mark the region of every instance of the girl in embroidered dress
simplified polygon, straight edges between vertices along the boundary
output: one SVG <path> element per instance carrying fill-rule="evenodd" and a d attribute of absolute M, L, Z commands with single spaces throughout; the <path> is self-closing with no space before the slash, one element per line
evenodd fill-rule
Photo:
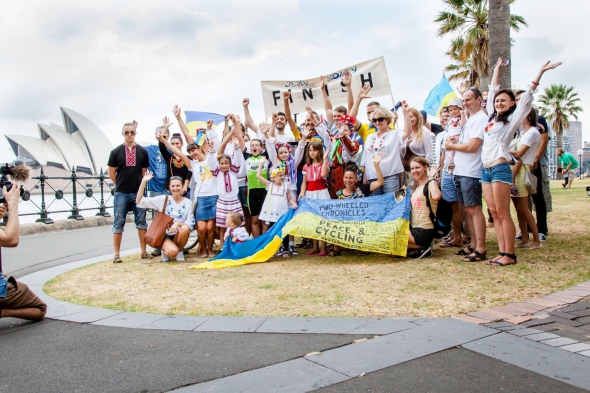
<path fill-rule="evenodd" d="M 269 148 L 267 150 L 270 162 L 276 167 L 282 167 L 285 173 L 285 179 L 284 181 L 287 185 L 287 189 L 291 194 L 292 200 L 297 201 L 297 168 L 302 160 L 304 153 L 303 149 L 295 149 L 295 155 L 292 154 L 292 146 L 288 143 L 275 143 L 275 149 Z M 297 255 L 294 245 L 294 236 L 289 235 L 289 246 L 288 251 L 293 255 Z"/>
<path fill-rule="evenodd" d="M 224 235 L 227 227 L 226 222 L 227 217 L 230 212 L 236 212 L 243 216 L 242 206 L 238 197 L 239 190 L 238 181 L 238 177 L 245 177 L 245 171 L 244 158 L 239 150 L 239 146 L 233 146 L 236 151 L 232 156 L 226 154 L 226 147 L 235 134 L 236 126 L 226 136 L 219 147 L 217 159 L 214 153 L 208 155 L 208 165 L 212 174 L 217 180 L 217 189 L 218 197 L 216 209 L 216 225 L 219 229 L 220 237 L 220 246 L 223 250 Z M 241 136 L 237 136 L 239 142 Z"/>
<path fill-rule="evenodd" d="M 332 198 L 335 198 L 338 191 L 344 188 L 343 179 L 346 165 L 350 162 L 356 162 L 356 158 L 359 148 L 359 143 L 351 138 L 356 120 L 352 116 L 345 114 L 336 121 L 337 134 L 333 137 L 335 138 L 329 155 L 330 163 L 330 174 L 329 191 Z"/>
<path fill-rule="evenodd" d="M 297 203 L 288 189 L 288 185 L 284 182 L 285 178 L 285 169 L 281 166 L 275 166 L 270 172 L 271 182 L 262 176 L 262 168 L 267 160 L 263 157 L 259 166 L 257 176 L 259 181 L 265 184 L 267 192 L 261 211 L 259 218 L 262 223 L 262 233 L 266 233 L 273 224 L 278 221 L 280 217 L 288 211 L 290 206 L 297 210 Z M 289 239 L 287 235 L 283 241 L 283 257 L 289 257 L 288 246 L 289 248 Z"/>
<path fill-rule="evenodd" d="M 324 199 L 331 199 L 325 181 L 328 174 L 328 155 L 324 155 L 324 150 L 321 140 L 312 139 L 309 145 L 306 159 L 306 163 L 303 168 L 303 181 L 301 187 L 299 198 Z M 319 240 L 313 240 L 313 248 L 305 254 L 310 255 L 327 256 L 327 244 L 323 241 L 319 250 Z M 307 138 L 308 128 L 303 133 L 303 138 Z"/>

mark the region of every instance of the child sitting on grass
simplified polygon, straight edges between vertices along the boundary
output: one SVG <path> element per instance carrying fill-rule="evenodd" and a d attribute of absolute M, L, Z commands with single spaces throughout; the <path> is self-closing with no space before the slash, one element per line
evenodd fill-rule
<path fill-rule="evenodd" d="M 236 212 L 230 212 L 227 216 L 225 224 L 227 226 L 227 230 L 224 235 L 224 242 L 230 236 L 232 243 L 242 243 L 251 239 L 245 227 L 241 226 L 244 221 L 244 219 L 242 215 Z"/>

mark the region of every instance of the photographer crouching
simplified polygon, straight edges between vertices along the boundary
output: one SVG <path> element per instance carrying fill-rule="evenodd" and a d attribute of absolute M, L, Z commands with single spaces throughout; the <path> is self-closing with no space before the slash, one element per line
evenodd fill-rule
<path fill-rule="evenodd" d="M 25 283 L 16 281 L 13 277 L 4 275 L 0 270 L 0 318 L 9 317 L 38 321 L 42 320 L 45 316 L 47 307 L 45 303 L 32 292 Z M 20 194 L 20 187 L 9 183 L 7 188 L 5 184 L 1 189 L 0 202 L 0 219 L 1 221 L 8 212 L 8 219 L 5 227 L 0 227 L 0 247 L 17 247 L 19 242 L 19 233 L 20 227 L 19 223 L 18 206 Z M 28 178 L 28 168 L 21 166 L 13 167 L 16 172 L 11 174 L 12 180 L 19 180 L 19 175 L 25 179 Z"/>

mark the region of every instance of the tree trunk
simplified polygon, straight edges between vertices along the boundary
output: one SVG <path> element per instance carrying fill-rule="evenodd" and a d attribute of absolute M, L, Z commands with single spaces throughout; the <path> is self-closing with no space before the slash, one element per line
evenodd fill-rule
<path fill-rule="evenodd" d="M 556 135 L 556 151 L 559 147 L 563 149 L 563 131 L 560 131 L 554 130 Z M 557 151 L 555 154 L 555 168 L 560 168 L 559 160 L 557 156 Z M 558 180 L 562 180 L 564 176 L 559 171 L 556 175 L 555 179 Z"/>
<path fill-rule="evenodd" d="M 489 66 L 490 74 L 482 79 L 482 87 L 485 91 L 491 79 L 491 74 L 497 62 L 498 57 L 505 59 L 510 59 L 510 52 L 511 48 L 510 37 L 510 0 L 489 0 L 489 12 L 488 16 L 489 36 Z M 511 88 L 511 68 L 512 62 L 508 66 L 503 68 L 499 78 L 501 88 Z"/>

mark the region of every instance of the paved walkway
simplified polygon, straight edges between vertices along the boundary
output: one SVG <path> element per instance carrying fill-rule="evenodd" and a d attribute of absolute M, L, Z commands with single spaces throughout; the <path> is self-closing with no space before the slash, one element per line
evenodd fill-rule
<path fill-rule="evenodd" d="M 128 391 L 235 392 L 377 391 L 497 391 L 574 392 L 590 390 L 590 332 L 589 309 L 590 281 L 542 299 L 482 311 L 457 318 L 429 319 L 209 317 L 175 316 L 124 312 L 73 305 L 50 298 L 40 289 L 46 281 L 68 270 L 110 258 L 110 253 L 81 259 L 89 253 L 81 250 L 77 261 L 40 270 L 20 278 L 49 304 L 48 320 L 34 324 L 8 318 L 0 320 L 0 350 L 3 371 L 0 375 L 0 391 Z M 41 242 L 49 242 L 66 254 L 69 233 L 62 233 Z M 84 237 L 95 239 L 90 228 Z M 53 255 L 53 261 L 70 259 Z"/>

